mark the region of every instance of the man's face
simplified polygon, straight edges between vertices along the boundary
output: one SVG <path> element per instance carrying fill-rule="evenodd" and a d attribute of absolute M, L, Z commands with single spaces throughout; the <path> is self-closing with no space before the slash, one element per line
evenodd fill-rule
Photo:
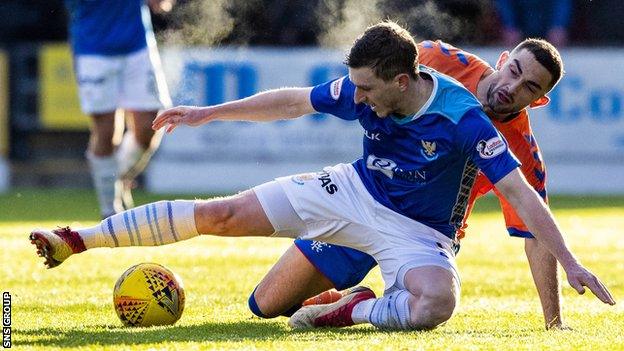
<path fill-rule="evenodd" d="M 495 77 L 488 88 L 486 97 L 488 107 L 497 114 L 509 114 L 518 112 L 530 105 L 535 100 L 545 95 L 548 91 L 548 87 L 552 78 L 550 72 L 536 60 L 533 54 L 528 49 L 524 49 L 517 52 L 513 52 L 502 65 L 499 70 L 494 72 Z"/>
<path fill-rule="evenodd" d="M 372 69 L 367 67 L 349 68 L 349 77 L 355 86 L 354 103 L 364 103 L 370 106 L 372 110 L 376 113 L 379 118 L 384 118 L 391 114 L 396 110 L 398 102 L 400 98 L 400 91 L 398 87 L 398 83 L 394 80 L 387 82 L 377 77 Z"/>

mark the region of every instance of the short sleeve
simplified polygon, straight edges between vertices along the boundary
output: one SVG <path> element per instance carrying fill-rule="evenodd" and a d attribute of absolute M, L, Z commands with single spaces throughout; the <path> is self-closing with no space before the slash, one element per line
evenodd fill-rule
<path fill-rule="evenodd" d="M 355 120 L 359 118 L 356 112 L 356 105 L 353 98 L 355 89 L 353 84 L 349 79 L 347 75 L 342 77 L 316 86 L 311 91 L 310 99 L 313 107 L 317 112 L 328 113 L 345 120 Z"/>
<path fill-rule="evenodd" d="M 519 162 L 509 149 L 506 141 L 489 120 L 485 113 L 479 109 L 470 109 L 460 120 L 457 126 L 457 138 L 458 146 L 478 167 L 482 171 L 492 184 L 496 183 L 516 168 L 520 166 Z"/>

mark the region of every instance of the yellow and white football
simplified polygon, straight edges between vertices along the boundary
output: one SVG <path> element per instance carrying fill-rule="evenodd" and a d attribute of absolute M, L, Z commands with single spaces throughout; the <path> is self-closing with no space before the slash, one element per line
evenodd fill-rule
<path fill-rule="evenodd" d="M 142 263 L 131 267 L 123 273 L 117 281 L 114 288 L 113 300 L 116 313 L 124 325 L 145 327 L 156 325 L 172 325 L 181 317 L 184 307 L 185 297 L 182 281 L 173 272 L 161 265 L 153 263 Z"/>

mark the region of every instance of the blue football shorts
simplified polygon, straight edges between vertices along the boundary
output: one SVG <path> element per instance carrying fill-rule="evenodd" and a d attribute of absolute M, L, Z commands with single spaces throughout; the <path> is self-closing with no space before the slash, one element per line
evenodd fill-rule
<path fill-rule="evenodd" d="M 317 270 L 333 283 L 334 287 L 339 290 L 346 289 L 358 285 L 377 264 L 373 257 L 363 252 L 346 247 L 318 241 L 298 239 L 294 243 L 296 246 Z"/>

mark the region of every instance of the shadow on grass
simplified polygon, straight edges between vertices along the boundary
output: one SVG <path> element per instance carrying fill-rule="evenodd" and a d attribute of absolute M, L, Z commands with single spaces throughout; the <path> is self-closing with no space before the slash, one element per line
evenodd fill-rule
<path fill-rule="evenodd" d="M 14 346 L 34 346 L 75 347 L 97 345 L 107 346 L 114 345 L 130 345 L 153 344 L 168 342 L 244 342 L 275 341 L 279 340 L 290 341 L 309 341 L 314 342 L 320 340 L 319 334 L 326 334 L 327 338 L 335 339 L 358 340 L 367 335 L 392 333 L 398 336 L 426 337 L 432 333 L 438 335 L 443 338 L 465 336 L 491 338 L 506 338 L 531 337 L 543 330 L 536 328 L 526 328 L 510 330 L 493 330 L 489 329 L 465 331 L 460 331 L 443 327 L 428 331 L 383 331 L 373 328 L 334 328 L 293 331 L 283 321 L 267 322 L 242 321 L 226 323 L 207 323 L 198 325 L 144 328 L 130 328 L 106 325 L 87 327 L 97 330 L 48 328 L 31 329 L 22 331 L 15 330 Z"/>
<path fill-rule="evenodd" d="M 69 330 L 58 328 L 45 328 L 22 330 L 14 330 L 14 346 L 54 346 L 58 347 L 100 345 L 133 345 L 170 342 L 237 342 L 288 339 L 295 338 L 300 341 L 308 340 L 313 341 L 318 339 L 317 334 L 320 330 L 293 331 L 283 322 L 264 322 L 243 321 L 231 323 L 207 323 L 199 325 L 146 328 L 129 328 L 118 326 L 106 325 L 87 327 L 91 330 L 79 329 Z M 371 328 L 365 329 L 343 329 L 331 328 L 321 330 L 335 335 L 358 335 L 374 333 L 379 333 L 379 331 Z"/>

